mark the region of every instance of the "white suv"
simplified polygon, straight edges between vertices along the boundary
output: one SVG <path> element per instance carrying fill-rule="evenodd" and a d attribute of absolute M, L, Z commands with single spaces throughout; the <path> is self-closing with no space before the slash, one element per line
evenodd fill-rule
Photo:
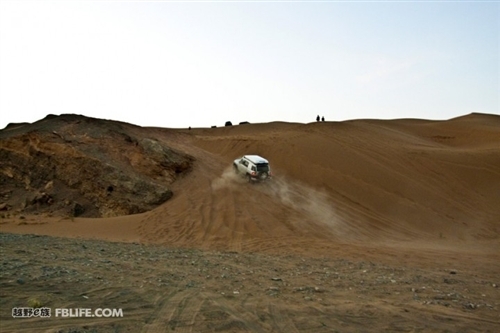
<path fill-rule="evenodd" d="M 233 161 L 233 165 L 234 171 L 238 174 L 244 175 L 249 182 L 255 181 L 256 182 L 270 180 L 272 175 L 268 160 L 264 159 L 264 158 L 257 155 L 246 155 Z"/>

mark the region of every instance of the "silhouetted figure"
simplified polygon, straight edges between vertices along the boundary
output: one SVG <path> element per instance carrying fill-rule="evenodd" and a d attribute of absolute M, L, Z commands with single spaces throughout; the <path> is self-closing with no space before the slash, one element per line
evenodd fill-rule
<path fill-rule="evenodd" d="M 320 117 L 319 114 L 316 118 L 316 121 L 319 122 L 320 121 Z"/>
<path fill-rule="evenodd" d="M 322 122 L 326 121 L 325 120 L 324 115 L 321 119 Z"/>
<path fill-rule="evenodd" d="M 225 126 L 232 126 L 232 125 L 231 121 L 226 121 Z"/>

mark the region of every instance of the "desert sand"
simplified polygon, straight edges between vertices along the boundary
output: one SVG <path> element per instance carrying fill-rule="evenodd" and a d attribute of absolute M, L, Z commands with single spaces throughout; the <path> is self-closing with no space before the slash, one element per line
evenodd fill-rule
<path fill-rule="evenodd" d="M 215 128 L 174 129 L 148 128 L 149 133 L 176 150 L 194 157 L 193 168 L 170 185 L 174 197 L 152 210 L 139 214 L 106 218 L 89 218 L 3 213 L 0 226 L 5 271 L 2 276 L 2 332 L 329 332 L 500 332 L 500 146 L 500 116 L 472 114 L 446 121 L 410 120 L 360 120 L 303 124 L 278 122 Z M 82 307 L 82 295 L 92 295 L 93 306 L 124 307 L 128 312 L 123 319 L 13 319 L 10 314 L 12 306 L 24 306 L 33 294 L 45 299 L 48 307 Z M 14 269 L 14 259 L 40 269 L 46 266 L 68 266 L 64 270 L 79 272 L 79 250 L 83 246 L 94 250 L 95 261 L 103 259 L 98 248 L 106 248 L 106 258 L 113 266 L 97 265 L 85 273 L 101 276 L 100 282 L 69 274 L 63 290 L 60 285 L 65 277 L 50 279 Z M 270 160 L 274 179 L 264 184 L 249 184 L 233 173 L 231 166 L 234 159 L 245 154 L 258 154 Z M 50 247 L 39 257 L 28 244 L 43 240 Z M 63 238 L 19 238 L 12 234 L 46 235 Z M 172 275 L 172 282 L 163 284 L 153 277 Z M 19 273 L 30 283 L 19 283 Z M 45 254 L 54 251 L 56 259 Z"/>

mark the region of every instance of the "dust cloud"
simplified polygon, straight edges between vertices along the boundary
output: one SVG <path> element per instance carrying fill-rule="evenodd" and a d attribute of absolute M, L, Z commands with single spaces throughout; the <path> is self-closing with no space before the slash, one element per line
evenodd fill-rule
<path fill-rule="evenodd" d="M 232 167 L 228 167 L 223 172 L 221 176 L 212 181 L 211 185 L 212 191 L 219 191 L 224 189 L 237 190 L 244 186 L 250 186 L 253 190 L 258 191 L 269 196 L 278 201 L 283 205 L 299 213 L 306 221 L 319 223 L 329 227 L 339 227 L 341 219 L 334 206 L 333 199 L 326 193 L 315 189 L 307 185 L 283 176 L 275 177 L 271 180 L 263 183 L 253 184 L 248 184 L 247 180 L 240 174 L 236 174 Z M 232 191 L 234 196 L 238 194 L 234 191 Z"/>
<path fill-rule="evenodd" d="M 222 189 L 234 187 L 236 185 L 240 185 L 245 183 L 246 179 L 239 174 L 234 171 L 232 166 L 225 168 L 221 176 L 212 181 L 211 186 L 212 190 L 215 191 L 222 190 Z"/>
<path fill-rule="evenodd" d="M 307 220 L 325 225 L 331 227 L 338 227 L 340 218 L 334 206 L 333 200 L 329 197 L 327 193 L 319 191 L 311 187 L 297 181 L 288 179 L 285 177 L 275 178 L 265 187 L 262 190 L 271 192 L 281 203 L 290 208 L 301 213 Z"/>

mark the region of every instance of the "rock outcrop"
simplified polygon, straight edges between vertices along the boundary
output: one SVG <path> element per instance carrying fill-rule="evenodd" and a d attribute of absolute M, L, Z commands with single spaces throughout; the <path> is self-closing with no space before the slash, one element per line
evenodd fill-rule
<path fill-rule="evenodd" d="M 42 212 L 66 216 L 83 216 L 90 217 L 115 216 L 139 213 L 152 209 L 171 198 L 173 194 L 168 186 L 180 175 L 190 170 L 194 159 L 187 155 L 169 148 L 168 141 L 158 137 L 154 137 L 148 129 L 124 123 L 75 115 L 50 116 L 35 123 L 9 126 L 0 131 L 0 204 L 12 211 L 31 213 Z"/>

